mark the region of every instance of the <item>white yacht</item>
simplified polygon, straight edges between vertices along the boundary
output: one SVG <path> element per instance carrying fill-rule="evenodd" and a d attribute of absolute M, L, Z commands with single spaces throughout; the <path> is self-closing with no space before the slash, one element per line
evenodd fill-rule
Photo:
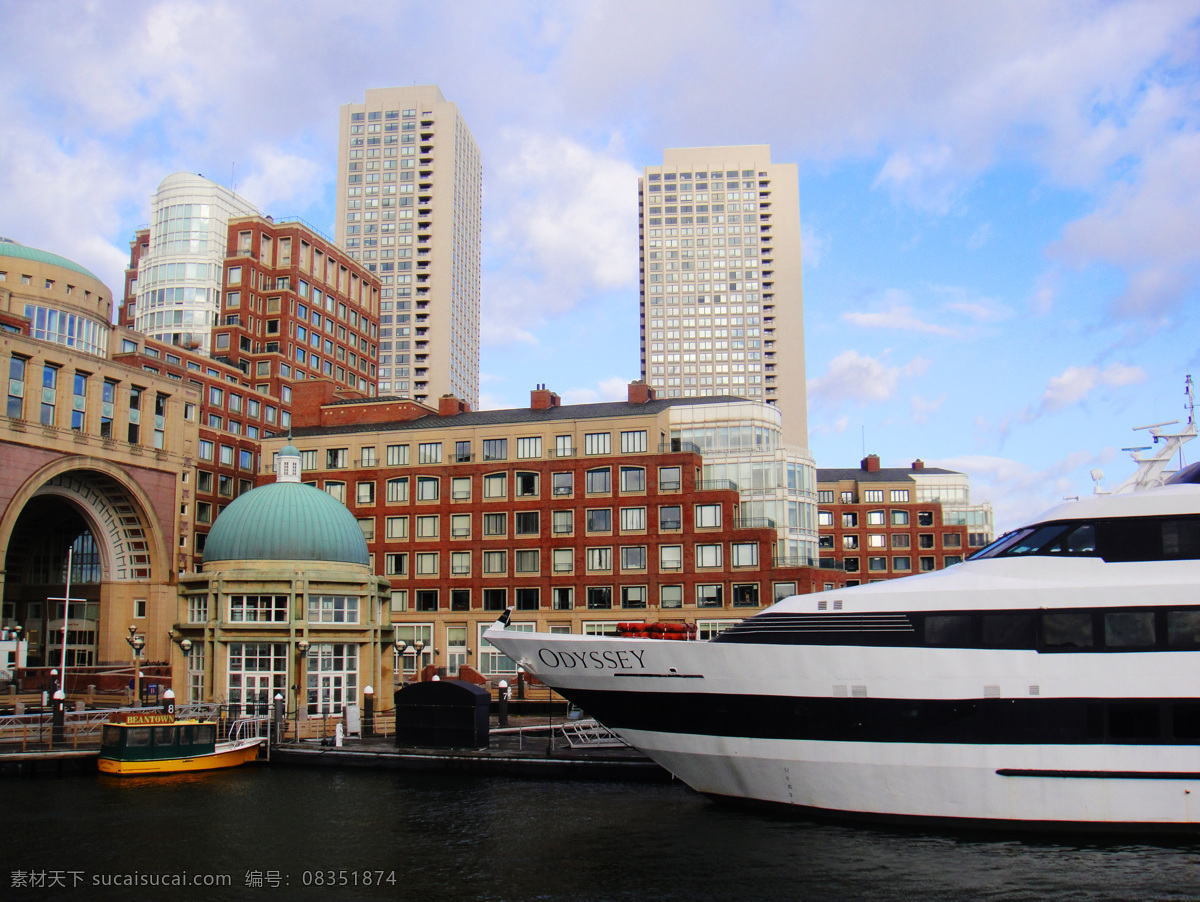
<path fill-rule="evenodd" d="M 1200 830 L 1200 483 L 1195 464 L 1155 488 L 1100 494 L 1061 505 L 948 570 L 847 589 L 790 597 L 705 642 L 591 637 L 506 631 L 508 612 L 486 633 L 488 641 L 695 789 L 708 795 L 865 819 L 1058 829 Z"/>

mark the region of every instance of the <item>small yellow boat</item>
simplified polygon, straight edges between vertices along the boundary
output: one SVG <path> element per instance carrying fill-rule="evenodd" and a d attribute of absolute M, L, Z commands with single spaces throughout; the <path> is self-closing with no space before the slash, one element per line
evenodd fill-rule
<path fill-rule="evenodd" d="M 207 770 L 238 766 L 257 757 L 264 738 L 252 734 L 253 721 L 240 720 L 232 723 L 227 740 L 217 741 L 217 723 L 192 720 L 176 720 L 172 714 L 157 712 L 125 712 L 117 715 L 103 727 L 98 769 L 104 773 L 120 775 L 139 775 Z"/>

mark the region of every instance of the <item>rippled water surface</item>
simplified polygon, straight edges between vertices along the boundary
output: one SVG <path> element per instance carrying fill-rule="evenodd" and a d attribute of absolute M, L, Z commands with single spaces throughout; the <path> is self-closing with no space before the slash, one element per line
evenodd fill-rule
<path fill-rule="evenodd" d="M 783 818 L 715 805 L 680 785 L 562 782 L 366 771 L 253 767 L 219 773 L 128 779 L 80 775 L 0 780 L 4 815 L 2 897 L 6 899 L 350 899 L 391 898 L 422 900 L 735 900 L 1195 900 L 1200 899 L 1200 842 L 1138 843 L 1006 838 L 880 830 Z M 174 879 L 184 873 L 188 880 L 228 880 L 226 887 L 109 886 L 113 881 Z M 25 888 L 26 881 L 67 884 Z M 382 873 L 385 884 L 363 887 Z"/>

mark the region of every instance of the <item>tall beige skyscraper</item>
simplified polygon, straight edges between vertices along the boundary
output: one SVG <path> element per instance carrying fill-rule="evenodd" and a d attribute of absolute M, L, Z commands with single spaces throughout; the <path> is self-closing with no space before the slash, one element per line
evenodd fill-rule
<path fill-rule="evenodd" d="M 455 103 L 447 102 L 436 85 L 366 90 L 364 103 L 345 104 L 340 111 L 336 239 L 370 270 L 379 274 L 382 283 L 379 376 L 379 394 L 406 397 L 435 405 L 442 394 L 451 393 L 478 406 L 480 312 L 482 167 L 479 149 Z"/>
<path fill-rule="evenodd" d="M 781 411 L 784 441 L 807 448 L 807 423 L 798 180 L 796 164 L 772 164 L 769 145 L 666 149 L 662 166 L 645 166 L 639 185 L 641 264 L 641 346 L 643 378 L 663 397 L 733 395 L 775 404 Z"/>

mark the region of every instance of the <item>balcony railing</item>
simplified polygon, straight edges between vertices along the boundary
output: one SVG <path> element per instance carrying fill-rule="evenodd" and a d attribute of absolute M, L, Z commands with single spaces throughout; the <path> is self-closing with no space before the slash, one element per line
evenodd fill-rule
<path fill-rule="evenodd" d="M 665 442 L 660 442 L 658 448 L 658 453 L 702 453 L 701 447 L 692 442 L 677 439 L 673 439 Z"/>
<path fill-rule="evenodd" d="M 739 491 L 739 485 L 731 480 L 718 479 L 716 480 L 702 480 L 697 483 L 698 490 L 728 490 Z"/>
<path fill-rule="evenodd" d="M 735 517 L 733 525 L 735 529 L 746 528 L 769 528 L 774 529 L 778 528 L 775 520 L 768 518 L 753 518 Z"/>

